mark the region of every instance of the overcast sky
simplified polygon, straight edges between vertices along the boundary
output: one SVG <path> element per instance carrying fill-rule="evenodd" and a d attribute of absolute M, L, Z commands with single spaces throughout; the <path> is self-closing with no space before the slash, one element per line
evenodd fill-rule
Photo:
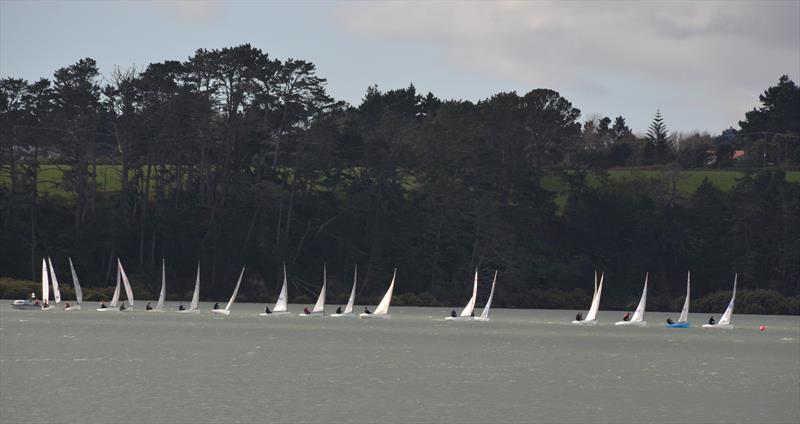
<path fill-rule="evenodd" d="M 669 128 L 682 131 L 701 130 L 716 133 L 737 123 L 746 111 L 756 106 L 759 94 L 785 73 L 797 82 L 800 71 L 800 1 L 604 2 L 338 2 L 132 1 L 49 2 L 0 0 L 0 76 L 39 79 L 86 56 L 96 59 L 103 73 L 109 75 L 115 65 L 126 67 L 171 59 L 186 60 L 197 48 L 220 48 L 249 42 L 277 59 L 298 58 L 314 62 L 333 96 L 357 105 L 370 84 L 385 90 L 413 85 L 447 99 L 480 100 L 500 91 L 526 92 L 535 88 L 550 88 L 560 92 L 583 112 L 583 119 L 592 115 L 625 116 L 635 131 L 643 133 L 659 107 Z"/>

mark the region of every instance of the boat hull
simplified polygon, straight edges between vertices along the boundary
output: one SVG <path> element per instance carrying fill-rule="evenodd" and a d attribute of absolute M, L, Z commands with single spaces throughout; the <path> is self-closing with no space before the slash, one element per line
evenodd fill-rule
<path fill-rule="evenodd" d="M 273 317 L 271 316 L 278 317 L 287 317 L 292 315 L 291 312 L 287 311 L 282 311 L 280 312 L 272 312 L 268 314 L 268 313 L 263 312 L 259 314 L 259 316 L 268 317 Z"/>
<path fill-rule="evenodd" d="M 321 318 L 325 317 L 325 316 L 324 312 L 318 312 L 316 313 L 312 312 L 312 313 L 305 314 L 307 313 L 302 313 L 298 314 L 299 317 L 310 318 Z"/>
<path fill-rule="evenodd" d="M 76 311 L 81 310 L 81 306 L 79 305 L 72 305 L 74 306 L 67 307 L 66 306 L 65 311 Z"/>
<path fill-rule="evenodd" d="M 359 319 L 368 319 L 383 320 L 387 320 L 391 319 L 391 315 L 387 314 L 370 314 L 363 313 L 359 314 Z"/>
<path fill-rule="evenodd" d="M 691 325 L 687 322 L 681 322 L 683 323 L 678 323 L 668 324 L 664 325 L 668 328 L 689 328 L 690 326 Z"/>
<path fill-rule="evenodd" d="M 33 303 L 28 300 L 14 300 L 11 305 L 13 309 L 24 310 L 43 310 L 40 304 Z"/>
<path fill-rule="evenodd" d="M 626 326 L 643 327 L 647 325 L 647 321 L 620 321 L 615 323 L 615 326 Z"/>
<path fill-rule="evenodd" d="M 230 311 L 229 310 L 219 309 L 212 309 L 212 311 L 210 311 L 214 314 L 225 315 L 227 316 L 230 315 Z"/>
<path fill-rule="evenodd" d="M 701 327 L 704 328 L 724 329 L 732 329 L 735 327 L 731 324 L 705 324 Z"/>
<path fill-rule="evenodd" d="M 96 308 L 96 311 L 101 312 L 110 312 L 108 311 L 115 312 L 119 312 L 119 309 L 117 308 L 112 308 L 108 307 L 106 308 Z"/>
<path fill-rule="evenodd" d="M 595 326 L 598 324 L 597 320 L 583 320 L 577 321 L 579 320 L 574 320 L 571 322 L 573 325 L 590 326 Z"/>
<path fill-rule="evenodd" d="M 476 320 L 476 318 L 471 316 L 465 316 L 467 317 L 462 316 L 458 316 L 454 317 L 450 316 L 445 318 L 445 320 L 450 321 L 472 321 Z"/>
<path fill-rule="evenodd" d="M 178 310 L 174 312 L 179 313 L 183 313 L 181 314 L 190 313 L 195 314 L 200 312 L 200 310 L 198 309 L 191 310 L 187 309 L 188 310 Z"/>
<path fill-rule="evenodd" d="M 331 314 L 330 317 L 335 318 L 349 318 L 353 319 L 356 317 L 354 313 L 344 313 L 340 314 Z"/>

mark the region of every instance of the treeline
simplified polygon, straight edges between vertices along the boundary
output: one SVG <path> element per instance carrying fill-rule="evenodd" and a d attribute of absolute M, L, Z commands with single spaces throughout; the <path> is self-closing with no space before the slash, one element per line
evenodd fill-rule
<path fill-rule="evenodd" d="M 410 87 L 384 92 L 371 86 L 357 107 L 333 100 L 312 63 L 300 60 L 278 60 L 249 45 L 217 50 L 199 50 L 185 62 L 167 61 L 139 70 L 117 70 L 103 80 L 92 58 L 55 71 L 53 79 L 32 82 L 11 78 L 0 79 L 1 187 L 0 275 L 36 280 L 42 255 L 50 255 L 68 282 L 66 257 L 71 255 L 85 286 L 104 287 L 113 284 L 115 258 L 121 257 L 136 287 L 156 293 L 162 256 L 167 259 L 169 286 L 174 293 L 190 292 L 197 263 L 201 262 L 204 300 L 227 297 L 241 265 L 249 267 L 242 295 L 250 299 L 273 298 L 285 260 L 295 296 L 313 296 L 322 280 L 322 263 L 327 263 L 330 291 L 347 293 L 358 263 L 360 294 L 366 298 L 383 292 L 394 267 L 398 268 L 397 293 L 447 304 L 464 301 L 475 267 L 487 283 L 493 270 L 500 269 L 497 304 L 512 307 L 538 306 L 544 293 L 554 296 L 590 288 L 593 270 L 605 270 L 608 303 L 624 306 L 638 295 L 645 272 L 650 272 L 652 298 L 667 304 L 682 296 L 686 270 L 691 269 L 696 296 L 730 288 L 734 272 L 739 272 L 740 287 L 798 295 L 800 272 L 800 185 L 787 182 L 783 167 L 797 163 L 797 122 L 798 88 L 786 77 L 762 96 L 763 108 L 746 113 L 738 131 L 729 131 L 724 140 L 709 139 L 718 154 L 725 139 L 733 147 L 770 143 L 783 145 L 777 167 L 743 166 L 747 173 L 731 191 L 721 191 L 706 181 L 689 197 L 676 190 L 681 160 L 680 138 L 669 134 L 659 115 L 648 136 L 635 136 L 622 118 L 579 121 L 581 112 L 554 90 L 536 89 L 523 95 L 502 92 L 480 102 L 445 101 Z M 662 178 L 612 181 L 604 171 L 613 165 L 668 164 Z M 39 194 L 39 170 L 43 164 L 57 164 L 61 171 L 59 187 L 68 197 Z M 121 174 L 119 191 L 99 190 L 98 168 L 109 164 Z M 566 205 L 556 206 L 555 193 L 542 189 L 541 178 L 556 174 L 565 182 Z"/>

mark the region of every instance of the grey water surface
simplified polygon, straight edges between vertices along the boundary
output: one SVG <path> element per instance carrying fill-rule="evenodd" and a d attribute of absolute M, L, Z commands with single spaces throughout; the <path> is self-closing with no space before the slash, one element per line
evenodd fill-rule
<path fill-rule="evenodd" d="M 647 312 L 647 328 L 613 327 L 622 313 L 601 311 L 597 328 L 569 325 L 576 311 L 493 310 L 491 322 L 443 322 L 450 309 L 391 307 L 392 321 L 258 316 L 263 305 L 235 304 L 229 317 L 211 315 L 209 303 L 201 304 L 201 314 L 96 312 L 94 303 L 85 303 L 82 311 L 16 311 L 4 300 L 0 305 L 0 422 L 151 423 L 289 422 L 293 423 L 394 422 L 524 423 L 533 422 L 644 422 L 800 423 L 800 317 L 734 315 L 735 330 L 698 329 L 708 315 L 692 314 L 693 329 L 664 329 L 665 313 Z M 303 306 L 291 305 L 289 309 L 299 313 Z"/>

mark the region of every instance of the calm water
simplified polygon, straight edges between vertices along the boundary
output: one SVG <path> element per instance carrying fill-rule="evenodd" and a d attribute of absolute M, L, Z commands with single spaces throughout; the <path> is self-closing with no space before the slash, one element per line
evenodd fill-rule
<path fill-rule="evenodd" d="M 392 321 L 374 321 L 257 317 L 261 305 L 236 304 L 230 317 L 211 316 L 205 303 L 199 316 L 170 313 L 97 313 L 89 303 L 82 312 L 12 310 L 7 300 L 0 305 L 0 422 L 162 422 L 185 423 L 249 422 L 543 422 L 800 422 L 800 318 L 734 315 L 735 330 L 666 329 L 661 326 L 666 313 L 648 313 L 649 328 L 620 328 L 610 324 L 621 316 L 620 312 L 600 312 L 601 327 L 585 328 L 568 325 L 576 311 L 494 310 L 491 322 L 444 322 L 445 309 L 392 307 Z M 693 315 L 692 320 L 700 324 L 707 316 Z M 769 329 L 762 333 L 756 328 L 763 323 Z"/>

